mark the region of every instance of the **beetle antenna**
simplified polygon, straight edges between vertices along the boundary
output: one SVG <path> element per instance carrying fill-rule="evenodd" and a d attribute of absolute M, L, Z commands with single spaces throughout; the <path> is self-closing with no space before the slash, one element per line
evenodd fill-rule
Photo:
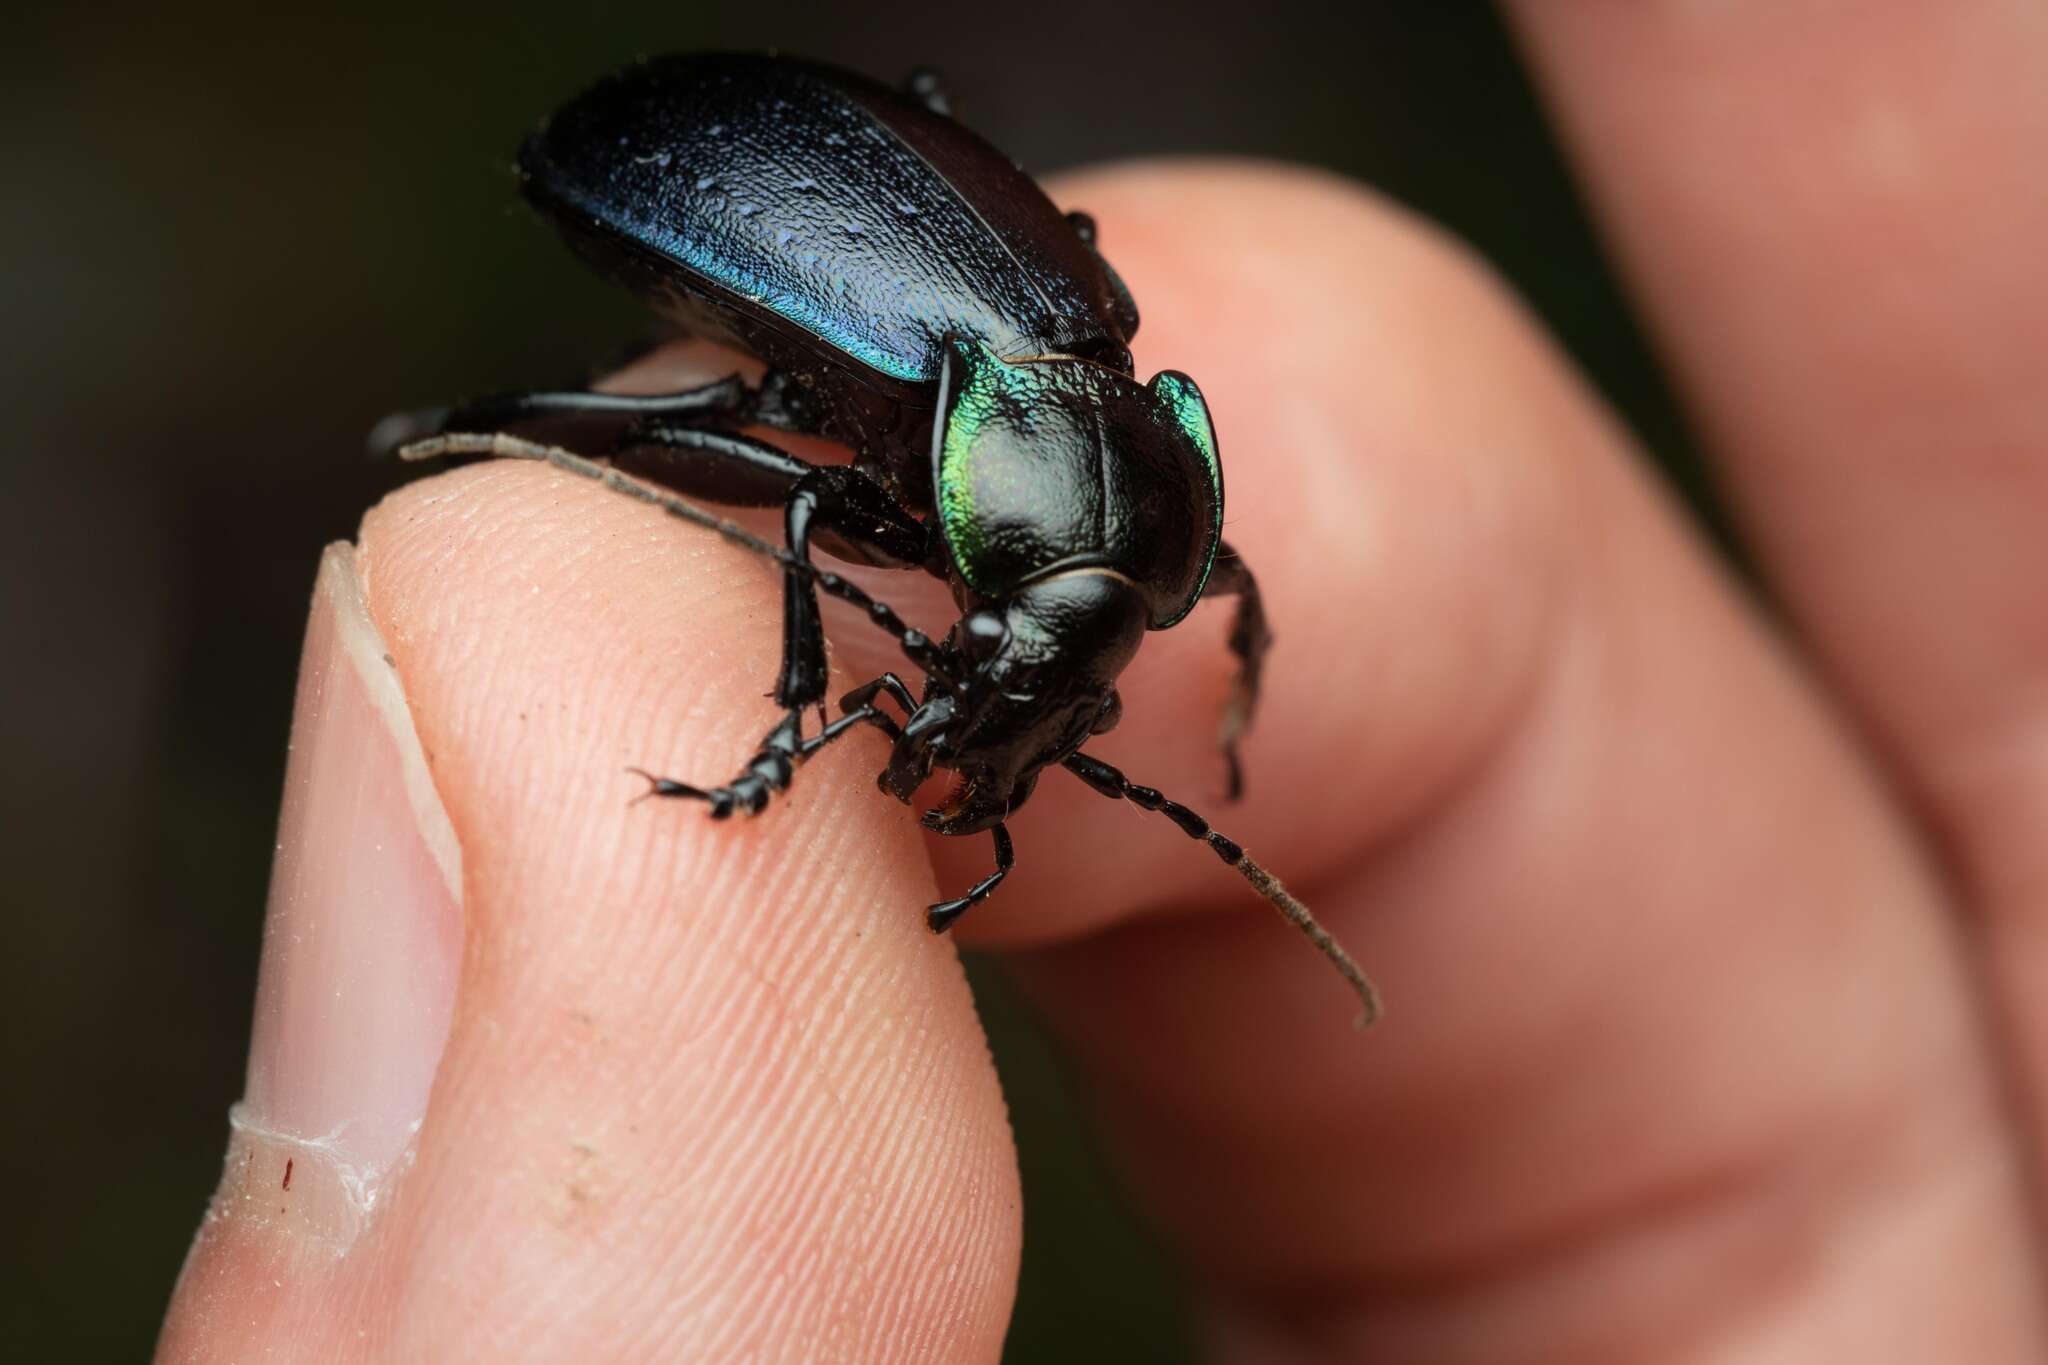
<path fill-rule="evenodd" d="M 1239 872 L 1251 886 L 1317 947 L 1358 994 L 1363 1006 L 1356 1025 L 1362 1029 L 1374 1023 L 1384 1012 L 1377 989 L 1333 935 L 1270 873 L 1248 855 L 1241 846 L 1211 828 L 1204 818 L 1154 789 L 1134 784 L 1118 769 L 1086 754 L 1074 753 L 1062 764 L 1097 792 L 1113 799 L 1126 799 L 1144 809 L 1163 813 L 1190 837 L 1207 843 L 1222 861 Z"/>
<path fill-rule="evenodd" d="M 452 455 L 484 455 L 541 462 L 600 483 L 607 489 L 656 507 L 671 516 L 714 532 L 725 540 L 808 578 L 819 590 L 861 610 L 874 625 L 895 636 L 905 655 L 946 690 L 958 692 L 959 684 L 946 667 L 937 646 L 926 633 L 908 626 L 894 609 L 839 574 L 824 570 L 731 520 L 674 495 L 648 487 L 613 468 L 559 447 L 500 432 L 451 432 L 406 443 L 394 452 L 401 461 L 416 462 Z"/>

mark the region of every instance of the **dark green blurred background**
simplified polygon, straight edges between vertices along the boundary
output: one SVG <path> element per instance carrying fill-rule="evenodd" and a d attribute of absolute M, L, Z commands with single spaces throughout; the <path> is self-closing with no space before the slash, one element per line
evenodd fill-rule
<path fill-rule="evenodd" d="M 583 374 L 636 328 L 633 307 L 589 278 L 513 200 L 507 158 L 526 125 L 592 76 L 641 52 L 709 46 L 785 47 L 893 78 L 920 62 L 945 69 L 968 121 L 1035 170 L 1162 151 L 1226 151 L 1313 162 L 1366 180 L 1464 235 L 1516 284 L 1666 462 L 1684 468 L 1679 425 L 1608 277 L 1499 19 L 1471 0 L 1233 5 L 703 5 L 514 2 L 466 18 L 377 3 L 341 14 L 263 6 L 81 7 L 17 15 L 0 62 L 0 243 L 6 306 L 0 378 L 11 448 L 0 466 L 0 599 L 7 639 L 0 836 L 12 947 L 0 968 L 0 1033 L 7 1055 L 7 1256 L 0 1305 L 0 1355 L 20 1361 L 142 1359 L 216 1172 L 241 1071 L 297 648 L 316 559 L 394 479 L 360 460 L 362 433 L 384 411 L 427 399 Z M 1018 1362 L 1184 1360 L 1167 1263 L 1122 1210 L 1092 1155 L 1054 1059 L 988 969 L 977 969 L 1020 1139 L 1029 1207 L 1025 1268 L 1009 1356 Z"/>

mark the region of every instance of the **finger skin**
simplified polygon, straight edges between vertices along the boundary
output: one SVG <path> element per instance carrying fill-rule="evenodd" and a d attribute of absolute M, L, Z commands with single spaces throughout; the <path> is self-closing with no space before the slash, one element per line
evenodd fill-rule
<path fill-rule="evenodd" d="M 163 1359 L 248 1359 L 271 1347 L 304 1359 L 995 1361 L 1013 1296 L 1021 1208 L 1006 1113 L 955 954 L 920 924 L 934 886 L 912 828 L 866 777 L 882 761 L 878 740 L 857 736 L 805 767 L 790 794 L 758 820 L 712 823 L 694 803 L 627 803 L 640 789 L 629 762 L 712 783 L 735 774 L 775 716 L 761 694 L 775 667 L 780 582 L 757 561 L 582 481 L 533 466 L 489 464 L 407 487 L 366 518 L 360 548 L 372 613 L 383 630 L 464 855 L 468 939 L 453 1025 L 411 1168 L 372 1227 L 345 1256 L 308 1255 L 257 1228 L 214 1223 L 188 1267 Z"/>
<path fill-rule="evenodd" d="M 1051 849 L 1055 870 L 1017 878 L 987 921 L 1095 930 L 1024 955 L 1020 972 L 1079 1068 L 1129 1178 L 1220 1309 L 1224 1346 L 1239 1360 L 2029 1359 L 2042 1347 L 2025 1197 L 1947 904 L 1911 832 L 1812 685 L 1680 526 L 1609 422 L 1473 262 L 1358 193 L 1307 178 L 1211 167 L 1134 170 L 1061 185 L 1061 201 L 1097 213 L 1106 248 L 1146 308 L 1140 367 L 1185 366 L 1219 413 L 1233 537 L 1259 571 L 1278 620 L 1270 705 L 1249 745 L 1250 798 L 1221 822 L 1300 888 L 1381 980 L 1391 1014 L 1363 1039 L 1346 1028 L 1343 992 L 1320 961 L 1169 830 L 1050 784 L 1016 823 L 1021 864 Z M 1196 782 L 1226 666 L 1167 637 L 1170 675 L 1131 685 L 1114 759 L 1170 791 Z"/>
<path fill-rule="evenodd" d="M 2040 1141 L 2048 1141 L 2048 801 L 2048 266 L 2048 9 L 1998 0 L 1696 5 L 1525 1 L 1514 8 L 1605 220 L 1692 399 L 1742 521 L 1772 580 L 1930 821 L 1987 936 L 1986 967 L 1997 986 Z"/>

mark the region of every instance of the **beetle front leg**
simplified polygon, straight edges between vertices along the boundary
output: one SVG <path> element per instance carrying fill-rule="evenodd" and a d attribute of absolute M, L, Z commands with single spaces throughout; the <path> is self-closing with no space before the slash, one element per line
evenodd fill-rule
<path fill-rule="evenodd" d="M 933 933 L 944 933 L 968 909 L 988 898 L 1006 877 L 1014 865 L 1014 847 L 1005 826 L 998 822 L 991 827 L 996 863 L 995 870 L 961 897 L 931 905 L 927 910 L 927 923 Z"/>
<path fill-rule="evenodd" d="M 1219 724 L 1218 741 L 1228 768 L 1228 798 L 1234 801 L 1242 796 L 1244 782 L 1237 742 L 1250 725 L 1258 702 L 1264 659 L 1273 642 L 1256 579 L 1238 552 L 1226 542 L 1221 545 L 1201 598 L 1236 596 L 1237 601 L 1226 645 L 1238 661 L 1237 672 Z"/>
<path fill-rule="evenodd" d="M 877 678 L 845 694 L 840 701 L 841 712 L 846 713 L 869 707 L 876 696 L 885 693 L 898 702 L 908 716 L 919 708 L 917 701 L 907 686 L 894 672 L 885 672 Z"/>
<path fill-rule="evenodd" d="M 801 733 L 802 710 L 792 710 L 764 737 L 759 750 L 737 778 L 725 786 L 706 789 L 636 769 L 628 769 L 649 782 L 648 796 L 695 799 L 708 802 L 713 819 L 724 819 L 737 812 L 752 815 L 761 813 L 774 793 L 788 789 L 797 766 L 825 747 L 860 725 L 872 725 L 893 740 L 901 731 L 894 719 L 874 705 L 862 705 L 824 726 L 818 735 L 805 740 Z"/>

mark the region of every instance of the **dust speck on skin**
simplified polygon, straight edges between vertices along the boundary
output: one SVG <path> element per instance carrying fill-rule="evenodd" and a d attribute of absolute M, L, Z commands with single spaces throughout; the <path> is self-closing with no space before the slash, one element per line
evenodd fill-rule
<path fill-rule="evenodd" d="M 608 1202 L 615 1183 L 615 1175 L 595 1144 L 583 1141 L 571 1141 L 553 1186 L 550 1213 L 557 1226 L 568 1227 L 592 1215 L 597 1208 Z"/>

